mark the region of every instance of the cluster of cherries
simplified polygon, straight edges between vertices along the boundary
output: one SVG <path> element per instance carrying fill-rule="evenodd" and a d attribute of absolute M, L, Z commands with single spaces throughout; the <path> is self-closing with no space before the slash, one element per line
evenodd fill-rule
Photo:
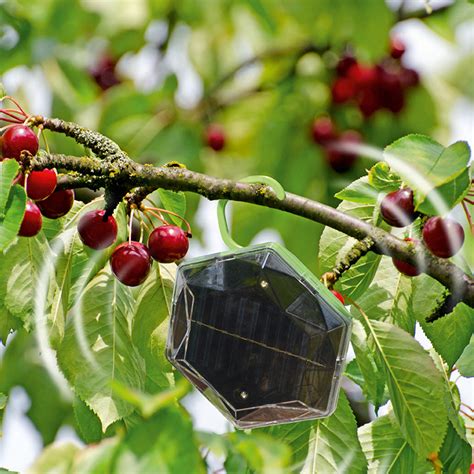
<path fill-rule="evenodd" d="M 113 251 L 110 258 L 111 269 L 119 281 L 128 286 L 138 286 L 145 280 L 150 271 L 153 259 L 161 263 L 171 263 L 181 259 L 185 256 L 188 250 L 190 233 L 183 231 L 179 226 L 165 224 L 153 229 L 149 236 L 147 246 L 140 242 L 132 240 L 131 230 L 129 240 L 117 246 Z M 108 216 L 104 210 L 93 210 L 83 215 L 78 222 L 78 231 L 80 238 L 85 245 L 95 250 L 105 249 L 113 244 L 116 240 L 118 228 L 116 220 L 112 215 Z"/>
<path fill-rule="evenodd" d="M 351 149 L 354 145 L 362 144 L 362 136 L 357 130 L 347 130 L 340 132 L 329 116 L 322 116 L 315 119 L 312 126 L 312 137 L 315 142 L 323 147 L 328 165 L 336 172 L 341 173 L 348 171 L 354 164 L 357 158 L 357 153 Z"/>
<path fill-rule="evenodd" d="M 19 173 L 15 179 L 15 183 L 24 186 L 28 198 L 24 215 L 18 235 L 25 237 L 31 237 L 37 235 L 42 227 L 42 216 L 55 219 L 66 215 L 72 207 L 74 202 L 74 190 L 56 190 L 57 182 L 57 172 L 53 169 L 46 169 L 39 171 L 33 171 L 26 174 Z M 38 152 L 39 142 L 37 135 L 27 125 L 17 124 L 8 127 L 2 137 L 2 152 L 3 158 L 10 158 L 19 160 L 24 150 L 33 156 Z"/>
<path fill-rule="evenodd" d="M 183 258 L 188 252 L 190 231 L 184 232 L 180 227 L 168 224 L 163 218 L 161 213 L 166 211 L 162 209 L 147 208 L 165 224 L 153 229 L 149 236 L 147 246 L 137 241 L 133 241 L 131 232 L 129 241 L 118 245 L 112 253 L 110 260 L 112 271 L 123 284 L 130 286 L 136 286 L 142 283 L 150 271 L 152 259 L 162 263 L 171 263 Z M 74 203 L 74 190 L 56 190 L 57 174 L 55 170 L 45 169 L 27 173 L 25 177 L 21 172 L 15 179 L 15 184 L 24 185 L 28 198 L 25 211 L 18 235 L 24 237 L 32 237 L 38 234 L 42 227 L 42 216 L 55 219 L 65 216 L 70 211 Z M 94 210 L 82 215 L 78 223 L 78 231 L 80 238 L 85 245 L 96 250 L 106 249 L 116 241 L 118 229 L 116 219 L 111 215 L 106 215 L 105 210 Z M 3 158 L 11 158 L 19 161 L 22 153 L 27 152 L 34 156 L 40 147 L 37 135 L 27 126 L 20 123 L 8 127 L 1 138 L 1 147 Z"/>
<path fill-rule="evenodd" d="M 425 246 L 436 256 L 442 258 L 449 258 L 456 254 L 461 248 L 464 242 L 464 231 L 462 226 L 454 220 L 446 217 L 434 216 L 427 219 L 424 223 L 422 231 L 422 236 Z M 387 194 L 383 199 L 380 205 L 380 213 L 385 222 L 394 227 L 404 227 L 412 223 L 419 216 L 414 207 L 413 192 L 410 188 L 406 187 Z M 393 258 L 393 262 L 396 268 L 402 273 L 409 276 L 416 276 L 421 273 L 421 269 L 416 266 L 397 259 Z M 414 242 L 412 238 L 405 238 L 405 241 Z"/>
<path fill-rule="evenodd" d="M 336 77 L 331 86 L 332 101 L 333 105 L 348 103 L 355 103 L 365 118 L 369 118 L 380 109 L 387 109 L 394 113 L 400 112 L 404 108 L 406 90 L 418 84 L 419 78 L 415 70 L 405 67 L 399 62 L 405 51 L 403 43 L 398 39 L 393 38 L 390 44 L 390 56 L 375 65 L 365 65 L 361 63 L 352 55 L 346 55 L 341 58 L 336 67 Z M 362 143 L 362 135 L 356 130 L 339 131 L 330 116 L 320 116 L 314 120 L 311 131 L 314 142 L 323 147 L 328 165 L 336 172 L 343 173 L 351 169 L 357 158 L 357 153 L 352 149 L 356 145 Z"/>
<path fill-rule="evenodd" d="M 390 45 L 390 55 L 379 63 L 374 65 L 362 65 L 353 55 L 346 55 L 337 63 L 336 72 L 337 76 L 331 86 L 332 100 L 334 104 L 341 104 L 349 102 L 355 103 L 366 119 L 381 109 L 386 109 L 394 113 L 398 113 L 404 108 L 406 91 L 419 83 L 419 77 L 417 72 L 402 65 L 400 60 L 405 52 L 405 46 L 398 38 L 392 38 Z"/>

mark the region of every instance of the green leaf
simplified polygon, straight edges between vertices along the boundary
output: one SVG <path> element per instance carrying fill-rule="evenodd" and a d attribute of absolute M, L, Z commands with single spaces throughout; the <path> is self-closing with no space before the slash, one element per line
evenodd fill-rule
<path fill-rule="evenodd" d="M 59 442 L 46 447 L 34 464 L 29 468 L 28 472 L 31 474 L 68 474 L 71 472 L 71 468 L 74 458 L 74 457 L 80 448 L 76 445 L 70 442 L 64 443 Z"/>
<path fill-rule="evenodd" d="M 365 204 L 374 204 L 377 202 L 378 192 L 368 181 L 368 177 L 364 176 L 352 182 L 351 184 L 335 194 L 335 197 L 341 200 Z"/>
<path fill-rule="evenodd" d="M 252 472 L 256 472 L 264 474 L 283 474 L 287 473 L 291 458 L 291 451 L 287 445 L 261 432 L 255 431 L 250 435 L 238 431 L 228 435 L 233 450 L 242 458 L 246 461 L 247 467 Z M 226 469 L 231 472 L 232 470 L 226 461 Z"/>
<path fill-rule="evenodd" d="M 162 391 L 156 394 L 152 395 L 127 387 L 116 381 L 112 381 L 112 387 L 115 393 L 124 400 L 136 407 L 144 418 L 149 418 L 165 406 L 174 405 L 176 401 L 182 398 L 191 391 L 192 387 L 188 381 L 183 378 L 171 388 Z"/>
<path fill-rule="evenodd" d="M 11 314 L 21 319 L 27 327 L 32 324 L 33 312 L 36 302 L 40 294 L 47 294 L 50 290 L 48 283 L 54 283 L 49 273 L 47 264 L 50 260 L 51 254 L 48 243 L 41 232 L 34 238 L 20 237 L 17 243 L 8 249 L 2 259 L 2 271 L 0 275 L 0 301 L 3 297 L 4 305 Z M 44 310 L 48 310 L 48 304 Z"/>
<path fill-rule="evenodd" d="M 185 195 L 182 191 L 177 192 L 164 189 L 158 189 L 157 192 L 163 207 L 167 210 L 175 213 L 182 217 L 184 217 L 186 210 L 186 199 Z M 183 221 L 177 217 L 172 215 L 169 215 L 170 218 L 176 225 L 181 226 Z"/>
<path fill-rule="evenodd" d="M 371 422 L 366 424 L 359 428 L 358 433 L 361 445 L 368 462 L 368 473 L 373 474 L 384 474 L 425 473 L 431 471 L 429 463 L 423 459 L 418 459 L 415 453 L 408 443 L 404 438 L 397 425 L 392 421 L 390 416 L 386 415 L 378 418 Z"/>
<path fill-rule="evenodd" d="M 36 340 L 36 334 L 27 333 L 23 330 L 19 330 L 10 339 L 0 364 L 0 392 L 7 394 L 16 386 L 23 387 L 31 402 L 27 415 L 41 435 L 44 445 L 49 444 L 54 440 L 58 430 L 72 414 L 67 388 L 64 391 L 52 377 L 46 368 Z"/>
<path fill-rule="evenodd" d="M 199 474 L 206 472 L 195 440 L 191 422 L 188 417 L 180 408 L 166 408 L 147 420 L 131 429 L 120 444 L 114 457 L 111 473 L 152 473 L 165 472 L 171 474 L 180 474 L 186 472 Z"/>
<path fill-rule="evenodd" d="M 14 179 L 18 173 L 19 169 L 19 165 L 17 161 L 13 159 L 6 159 L 0 162 L 0 219 L 3 219 L 3 214 L 5 210 L 8 199 L 12 185 Z"/>
<path fill-rule="evenodd" d="M 463 474 L 468 472 L 471 464 L 472 454 L 472 449 L 469 443 L 465 439 L 461 438 L 454 428 L 451 423 L 448 426 L 447 433 L 439 453 L 439 457 L 443 466 L 443 472 L 455 474 Z"/>
<path fill-rule="evenodd" d="M 336 410 L 330 417 L 314 422 L 308 421 L 261 429 L 266 433 L 285 442 L 291 447 L 293 455 L 292 466 L 298 472 L 316 474 L 326 474 L 346 472 L 357 473 L 366 471 L 366 461 L 357 437 L 357 426 L 355 418 L 345 394 L 341 390 Z"/>
<path fill-rule="evenodd" d="M 390 168 L 386 162 L 378 162 L 369 170 L 368 175 L 368 183 L 374 188 L 378 191 L 387 193 L 393 191 L 398 190 L 401 186 L 401 180 L 399 176 L 391 171 Z"/>
<path fill-rule="evenodd" d="M 364 316 L 364 322 L 368 333 L 376 347 L 381 362 L 386 372 L 388 388 L 397 422 L 404 436 L 416 453 L 423 457 L 427 457 L 431 452 L 437 452 L 441 445 L 446 429 L 448 416 L 445 402 L 442 376 L 429 355 L 416 340 L 403 330 L 388 323 L 372 320 Z"/>
<path fill-rule="evenodd" d="M 458 434 L 462 439 L 466 439 L 466 430 L 464 422 L 459 413 L 461 400 L 458 388 L 456 384 L 450 380 L 450 371 L 446 364 L 438 353 L 434 349 L 430 349 L 430 354 L 443 377 L 445 397 L 445 403 L 447 408 L 448 416 L 451 425 L 454 427 Z"/>
<path fill-rule="evenodd" d="M 472 317 L 472 309 L 466 305 L 461 303 L 456 306 L 453 312 L 431 323 L 427 323 L 424 318 L 431 315 L 439 303 L 440 299 L 445 292 L 445 288 L 435 280 L 426 275 L 421 275 L 413 280 L 413 286 L 414 290 L 413 297 L 417 309 L 415 315 L 423 330 L 426 335 L 430 340 L 435 350 L 440 354 L 450 367 L 454 365 L 468 344 L 474 331 L 474 320 Z"/>
<path fill-rule="evenodd" d="M 11 185 L 19 170 L 19 165 L 16 160 L 6 159 L 0 162 L 0 252 L 16 239 L 21 224 L 26 204 L 26 195 L 23 188 L 18 185 Z"/>
<path fill-rule="evenodd" d="M 87 286 L 81 299 L 77 302 L 68 318 L 64 338 L 58 350 L 58 362 L 66 377 L 74 388 L 75 393 L 97 414 L 101 421 L 103 432 L 114 422 L 132 413 L 133 408 L 113 393 L 111 382 L 117 380 L 128 386 L 142 389 L 144 384 L 144 366 L 142 358 L 132 343 L 129 328 L 129 318 L 133 311 L 133 300 L 131 290 L 117 281 L 111 273 L 110 268 L 105 268 Z"/>
<path fill-rule="evenodd" d="M 341 292 L 346 296 L 356 299 L 366 291 L 374 276 L 381 258 L 380 255 L 370 252 L 360 259 L 347 271 L 342 276 L 339 281 Z M 331 271 L 347 254 L 358 241 L 340 232 L 329 227 L 325 227 L 320 239 L 319 250 L 319 269 L 321 273 Z M 337 209 L 350 215 L 366 221 L 371 221 L 374 210 L 374 206 L 369 204 L 353 203 L 344 200 Z"/>
<path fill-rule="evenodd" d="M 427 195 L 425 199 L 418 208 L 419 212 L 429 215 L 439 215 L 439 208 L 433 203 L 437 203 L 437 199 L 441 199 L 448 208 L 452 208 L 461 202 L 470 188 L 471 180 L 469 170 L 467 167 L 463 172 L 454 179 L 438 187 Z"/>
<path fill-rule="evenodd" d="M 80 398 L 76 396 L 73 402 L 73 406 L 74 416 L 79 433 L 82 439 L 87 443 L 95 443 L 101 440 L 103 436 L 101 423 L 98 417 Z"/>
<path fill-rule="evenodd" d="M 357 301 L 359 305 L 371 319 L 379 320 L 395 324 L 411 334 L 414 334 L 416 309 L 414 306 L 416 300 L 413 297 L 413 279 L 402 274 L 394 267 L 391 258 L 385 256 L 381 258 L 381 262 L 369 288 Z M 353 308 L 353 313 L 357 314 L 357 310 Z"/>
<path fill-rule="evenodd" d="M 378 366 L 375 359 L 375 348 L 369 346 L 366 334 L 362 323 L 354 318 L 353 323 L 351 341 L 356 358 L 355 360 L 363 377 L 364 383 L 360 385 L 368 401 L 374 404 L 376 412 L 387 400 L 385 393 L 386 378 L 383 371 Z"/>
<path fill-rule="evenodd" d="M 172 367 L 165 355 L 165 349 L 168 330 L 168 324 L 171 307 L 171 301 L 176 269 L 175 264 L 169 265 L 155 265 L 146 281 L 141 286 L 137 298 L 132 324 L 132 340 L 145 361 L 146 369 L 146 378 L 145 387 L 148 392 L 152 393 L 169 387 L 174 384 Z"/>
<path fill-rule="evenodd" d="M 18 185 L 14 185 L 11 189 L 7 200 L 5 210 L 0 215 L 0 252 L 16 239 L 21 226 L 26 205 L 26 195 L 24 189 Z"/>
<path fill-rule="evenodd" d="M 465 377 L 474 377 L 474 336 L 471 336 L 470 342 L 465 348 L 455 365 L 461 375 Z"/>
<path fill-rule="evenodd" d="M 119 442 L 119 438 L 112 438 L 101 441 L 100 444 L 91 445 L 81 451 L 76 453 L 72 464 L 70 474 L 93 474 L 110 473 L 113 457 L 117 449 Z"/>
<path fill-rule="evenodd" d="M 402 138 L 385 148 L 384 155 L 386 161 L 414 191 L 415 208 L 419 209 L 429 193 L 434 189 L 438 190 L 443 186 L 445 197 L 450 197 L 452 201 L 457 202 L 460 196 L 464 194 L 465 190 L 459 182 L 453 183 L 460 175 L 466 172 L 470 157 L 470 149 L 466 142 L 457 142 L 446 148 L 442 147 L 439 143 L 426 136 L 412 134 Z M 443 204 L 435 201 L 429 205 L 444 213 L 444 210 L 440 208 Z M 450 206 L 452 202 L 445 204 Z M 452 182 L 450 186 L 445 185 Z"/>

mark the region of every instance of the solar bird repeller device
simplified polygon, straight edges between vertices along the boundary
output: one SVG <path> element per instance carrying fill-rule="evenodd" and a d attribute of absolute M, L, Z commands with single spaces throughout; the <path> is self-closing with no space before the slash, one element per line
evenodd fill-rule
<path fill-rule="evenodd" d="M 174 290 L 167 353 L 170 362 L 238 428 L 251 428 L 318 418 L 329 416 L 335 409 L 350 336 L 351 317 L 342 304 L 298 259 L 282 246 L 275 243 L 263 244 L 242 248 L 235 243 L 229 235 L 224 213 L 226 201 L 220 201 L 218 208 L 219 225 L 224 240 L 231 250 L 221 253 L 189 260 L 179 266 Z M 257 176 L 242 181 L 270 184 L 280 199 L 284 198 L 284 190 L 272 178 Z"/>

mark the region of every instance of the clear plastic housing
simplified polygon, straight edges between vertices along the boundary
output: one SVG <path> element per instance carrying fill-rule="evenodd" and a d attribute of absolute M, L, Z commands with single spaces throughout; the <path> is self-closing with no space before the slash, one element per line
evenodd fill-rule
<path fill-rule="evenodd" d="M 334 411 L 337 402 L 339 387 L 350 336 L 350 314 L 326 287 L 293 255 L 281 246 L 272 243 L 250 247 L 187 261 L 179 266 L 174 292 L 167 355 L 171 363 L 238 428 L 249 428 L 326 417 Z"/>

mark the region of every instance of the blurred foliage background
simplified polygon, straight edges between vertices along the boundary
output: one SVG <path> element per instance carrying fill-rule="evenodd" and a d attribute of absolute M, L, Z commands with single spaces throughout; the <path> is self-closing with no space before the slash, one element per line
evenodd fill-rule
<path fill-rule="evenodd" d="M 108 135 L 138 161 L 160 164 L 175 160 L 194 170 L 236 179 L 251 174 L 268 174 L 279 180 L 287 190 L 327 203 L 335 204 L 334 193 L 362 173 L 370 163 L 362 159 L 347 173 L 337 173 L 327 166 L 323 149 L 311 140 L 311 122 L 320 114 L 329 114 L 341 130 L 356 129 L 367 143 L 381 148 L 406 133 L 435 133 L 441 140 L 446 137 L 447 125 L 443 120 L 459 94 L 473 95 L 472 67 L 466 68 L 473 56 L 461 55 L 444 77 L 421 78 L 421 84 L 407 91 L 403 109 L 398 113 L 383 109 L 366 119 L 354 103 L 334 104 L 331 99 L 331 85 L 339 58 L 349 52 L 366 66 L 384 62 L 388 55 L 391 28 L 402 18 L 418 17 L 444 39 L 455 42 L 457 27 L 472 21 L 473 11 L 466 2 L 443 3 L 429 18 L 424 1 L 397 2 L 332 0 L 287 2 L 275 0 L 137 1 L 52 0 L 36 1 L 19 0 L 0 2 L 0 69 L 7 92 L 16 96 L 33 112 L 75 121 Z M 287 246 L 316 271 L 317 240 L 323 228 L 295 217 L 247 205 L 236 205 L 233 220 L 237 238 L 246 243 L 263 228 L 270 227 L 278 231 Z M 226 138 L 224 150 L 217 152 L 206 146 L 204 136 L 209 123 L 219 123 Z M 59 136 L 49 138 L 51 149 L 58 153 L 83 153 L 72 140 Z M 198 197 L 189 198 L 188 213 L 192 217 L 198 205 Z M 306 245 L 301 245 L 301 235 L 308 236 Z M 201 230 L 198 224 L 194 230 L 198 238 Z"/>
<path fill-rule="evenodd" d="M 0 2 L 0 79 L 9 95 L 13 95 L 31 112 L 77 122 L 113 138 L 134 160 L 159 165 L 175 160 L 193 170 L 233 179 L 256 174 L 270 175 L 280 181 L 286 190 L 332 205 L 339 203 L 333 195 L 365 172 L 372 162 L 362 157 L 347 171 L 340 174 L 329 166 L 325 149 L 312 139 L 313 120 L 321 116 L 330 116 L 340 130 L 356 130 L 364 142 L 380 149 L 407 133 L 425 133 L 445 144 L 449 143 L 451 108 L 460 100 L 474 100 L 473 51 L 459 48 L 441 75 L 420 75 L 418 84 L 405 90 L 401 110 L 396 112 L 383 108 L 365 117 L 356 101 L 335 102 L 331 90 L 338 76 L 337 67 L 341 58 L 349 54 L 368 67 L 394 67 L 390 54 L 390 37 L 403 21 L 421 22 L 437 36 L 457 48 L 459 30 L 473 27 L 474 7 L 464 0 L 442 2 L 363 0 L 301 0 L 293 2 L 278 0 L 113 0 L 5 0 Z M 33 402 L 29 415 L 46 444 L 53 440 L 60 425 L 72 422 L 71 406 L 63 406 L 57 391 L 36 358 L 32 335 L 14 338 L 9 358 L 22 353 L 26 363 L 21 374 L 0 373 L 9 384 L 0 388 L 5 392 L 21 381 Z M 246 244 L 265 227 L 278 231 L 287 247 L 317 273 L 318 239 L 324 227 L 297 217 L 248 204 L 233 206 L 233 228 L 236 239 Z M 51 151 L 79 155 L 85 152 L 73 141 L 58 134 L 46 134 Z M 210 124 L 218 124 L 225 138 L 225 145 L 219 152 L 208 146 L 206 133 Z M 188 195 L 187 217 L 193 224 L 193 235 L 200 240 L 204 231 L 195 219 L 200 197 Z M 417 69 L 408 51 L 396 67 Z"/>

